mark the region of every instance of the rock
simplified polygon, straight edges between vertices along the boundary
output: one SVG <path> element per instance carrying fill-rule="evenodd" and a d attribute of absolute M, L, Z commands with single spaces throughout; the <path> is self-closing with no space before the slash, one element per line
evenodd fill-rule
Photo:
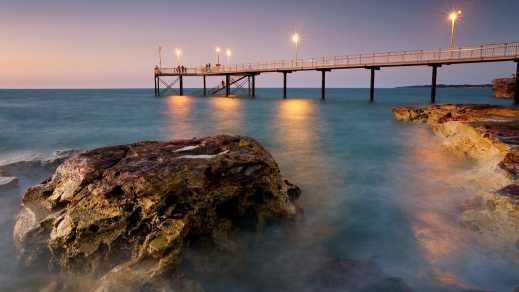
<path fill-rule="evenodd" d="M 486 232 L 490 234 L 489 238 L 494 241 L 497 236 L 509 248 L 516 250 L 514 246 L 519 238 L 519 141 L 519 108 L 488 105 L 459 105 L 447 104 L 416 107 L 394 107 L 393 112 L 396 119 L 402 121 L 422 122 L 430 125 L 434 133 L 442 139 L 445 146 L 457 152 L 463 153 L 479 162 L 480 168 L 487 170 L 479 180 L 487 188 L 464 205 L 462 220 L 463 225 L 473 230 L 481 233 Z"/>
<path fill-rule="evenodd" d="M 395 118 L 400 121 L 427 123 L 431 126 L 434 133 L 442 138 L 446 146 L 457 151 L 462 152 L 475 159 L 482 160 L 493 160 L 497 158 L 501 161 L 509 153 L 515 153 L 515 149 L 519 142 L 519 110 L 515 108 L 490 105 L 462 105 L 446 104 L 442 105 L 399 107 L 392 108 Z M 511 154 L 502 165 L 504 170 L 513 177 L 515 171 L 513 167 L 515 156 Z"/>
<path fill-rule="evenodd" d="M 497 195 L 498 194 L 502 196 L 510 198 L 512 203 L 519 206 L 519 185 L 517 184 L 511 184 L 497 191 Z"/>
<path fill-rule="evenodd" d="M 497 78 L 492 81 L 492 89 L 493 93 L 496 98 L 505 98 L 503 99 L 513 98 L 515 93 L 516 83 L 516 79 L 514 78 Z"/>
<path fill-rule="evenodd" d="M 0 176 L 0 191 L 6 190 L 14 188 L 18 186 L 18 178 L 14 177 L 4 177 Z"/>
<path fill-rule="evenodd" d="M 284 219 L 294 219 L 298 212 L 294 202 L 300 194 L 299 188 L 283 179 L 277 164 L 269 153 L 253 139 L 239 136 L 218 136 L 209 138 L 162 142 L 146 142 L 100 148 L 76 154 L 59 166 L 50 180 L 27 190 L 22 199 L 22 205 L 17 217 L 13 235 L 21 261 L 30 266 L 44 264 L 58 270 L 91 275 L 98 280 L 94 285 L 98 291 L 124 290 L 131 291 L 152 287 L 169 290 L 186 281 L 172 281 L 183 277 L 177 270 L 183 259 L 184 248 L 192 240 L 203 240 L 218 246 L 220 242 L 232 240 L 232 235 L 244 229 L 260 230 L 269 223 Z"/>
<path fill-rule="evenodd" d="M 515 149 L 513 149 L 507 153 L 506 154 L 503 159 L 499 162 L 498 166 L 502 169 L 514 179 L 514 180 L 519 179 L 519 152 Z"/>

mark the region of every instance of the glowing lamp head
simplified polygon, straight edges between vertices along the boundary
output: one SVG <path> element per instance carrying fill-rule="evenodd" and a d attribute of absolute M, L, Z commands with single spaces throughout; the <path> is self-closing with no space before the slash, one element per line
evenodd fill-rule
<path fill-rule="evenodd" d="M 462 13 L 461 10 L 457 10 L 459 11 L 454 11 L 449 14 L 449 19 L 453 22 L 455 22 L 461 14 Z"/>
<path fill-rule="evenodd" d="M 221 50 L 220 47 L 216 47 L 215 51 L 217 52 L 215 53 L 220 53 Z"/>
<path fill-rule="evenodd" d="M 177 57 L 181 55 L 182 51 L 180 49 L 176 49 L 175 52 L 175 53 L 177 56 Z"/>
<path fill-rule="evenodd" d="M 226 54 L 229 58 L 232 54 L 232 51 L 229 49 L 226 50 Z"/>
<path fill-rule="evenodd" d="M 299 44 L 298 43 L 300 39 L 299 35 L 298 33 L 294 33 L 292 36 L 292 40 L 295 44 Z"/>

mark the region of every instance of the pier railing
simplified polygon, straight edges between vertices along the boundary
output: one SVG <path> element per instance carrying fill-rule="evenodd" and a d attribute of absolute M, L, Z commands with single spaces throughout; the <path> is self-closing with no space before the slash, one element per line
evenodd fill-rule
<path fill-rule="evenodd" d="M 186 68 L 184 72 L 179 72 L 178 68 L 158 68 L 159 75 L 176 75 L 180 74 L 195 75 L 206 75 L 250 73 L 257 72 L 292 71 L 344 68 L 379 67 L 437 64 L 462 63 L 507 60 L 519 59 L 519 42 L 513 42 L 511 43 L 489 44 L 473 47 L 425 50 L 420 50 L 364 54 L 302 59 L 294 60 L 283 60 L 265 63 L 253 63 L 229 65 L 212 66 L 209 68 L 205 66 Z"/>

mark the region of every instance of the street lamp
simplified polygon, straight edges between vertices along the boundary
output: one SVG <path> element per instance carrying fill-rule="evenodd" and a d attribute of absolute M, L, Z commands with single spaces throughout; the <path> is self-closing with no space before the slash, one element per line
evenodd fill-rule
<path fill-rule="evenodd" d="M 295 45 L 295 60 L 297 66 L 298 53 L 299 47 L 300 37 L 298 33 L 294 33 L 292 36 L 292 41 Z"/>
<path fill-rule="evenodd" d="M 159 68 L 162 68 L 162 46 L 160 46 L 158 47 L 159 61 Z"/>
<path fill-rule="evenodd" d="M 176 56 L 177 64 L 180 65 L 180 57 L 182 53 L 182 51 L 180 49 L 176 49 L 175 52 Z"/>
<path fill-rule="evenodd" d="M 461 15 L 462 13 L 461 9 L 457 11 L 452 11 L 449 15 L 449 20 L 451 21 L 451 25 L 450 44 L 450 48 L 454 48 L 455 46 L 455 26 L 456 22 Z"/>
<path fill-rule="evenodd" d="M 221 64 L 220 63 L 220 54 L 221 50 L 220 47 L 216 47 L 215 52 L 216 50 L 217 58 L 217 65 Z"/>
<path fill-rule="evenodd" d="M 232 51 L 230 49 L 226 49 L 227 63 L 228 66 L 230 63 L 230 58 L 232 54 Z"/>

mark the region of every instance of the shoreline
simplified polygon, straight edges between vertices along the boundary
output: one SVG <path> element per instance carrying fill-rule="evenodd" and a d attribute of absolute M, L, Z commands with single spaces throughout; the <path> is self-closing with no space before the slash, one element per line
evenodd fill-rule
<path fill-rule="evenodd" d="M 425 123 L 429 125 L 433 133 L 441 139 L 444 146 L 456 154 L 463 154 L 477 163 L 477 170 L 473 173 L 475 182 L 481 190 L 465 203 L 462 209 L 460 223 L 471 230 L 481 234 L 484 240 L 491 244 L 502 242 L 501 248 L 512 251 L 513 255 L 519 258 L 519 123 L 519 110 L 511 107 L 484 105 L 466 105 L 447 104 L 443 105 L 417 106 L 402 106 L 394 107 L 392 111 L 396 120 L 404 122 Z"/>

